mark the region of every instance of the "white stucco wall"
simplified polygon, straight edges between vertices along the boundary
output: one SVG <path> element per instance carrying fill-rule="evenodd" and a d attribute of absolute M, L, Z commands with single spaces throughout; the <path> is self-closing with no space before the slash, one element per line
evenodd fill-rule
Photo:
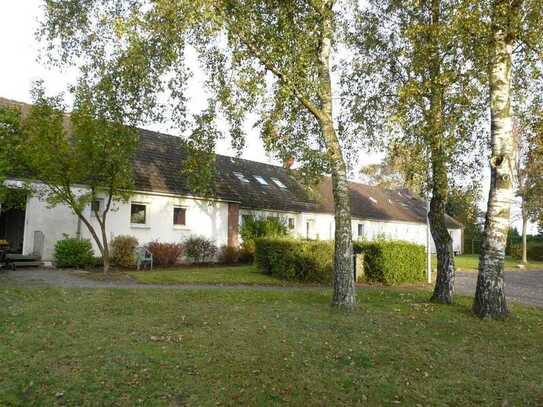
<path fill-rule="evenodd" d="M 109 240 L 118 235 L 130 235 L 136 237 L 141 245 L 154 240 L 166 242 L 181 242 L 191 235 L 198 235 L 213 240 L 217 246 L 226 245 L 228 240 L 228 202 L 210 202 L 202 200 L 165 195 L 137 193 L 127 202 L 117 202 L 108 216 L 107 227 Z M 53 260 L 54 246 L 57 240 L 62 239 L 63 235 L 76 236 L 78 229 L 78 219 L 68 206 L 60 205 L 52 207 L 35 195 L 27 200 L 23 253 L 30 254 L 34 251 L 34 231 L 42 231 L 44 236 L 43 260 Z M 426 224 L 399 222 L 387 222 L 364 219 L 352 219 L 353 239 L 365 239 L 372 240 L 378 237 L 408 241 L 426 246 Z M 327 240 L 334 239 L 334 218 L 333 214 L 315 213 L 303 213 L 272 211 L 257 211 L 240 209 L 240 225 L 243 215 L 282 217 L 287 223 L 289 218 L 294 219 L 294 228 L 290 231 L 294 237 Z M 147 208 L 146 225 L 134 225 L 130 223 L 130 203 L 146 204 Z M 186 226 L 173 226 L 173 208 L 178 206 L 186 209 Z M 450 230 L 455 251 L 461 252 L 461 229 Z M 85 224 L 79 224 L 81 237 L 91 239 L 96 255 L 100 254 Z M 85 212 L 98 232 L 99 227 L 88 206 Z M 363 225 L 362 236 L 358 235 L 358 224 Z M 432 239 L 431 250 L 435 252 L 434 244 Z"/>
<path fill-rule="evenodd" d="M 211 239 L 219 246 L 227 244 L 228 216 L 228 204 L 223 202 L 209 202 L 201 200 L 162 195 L 153 195 L 140 193 L 135 195 L 127 202 L 117 202 L 112 210 L 108 215 L 107 228 L 109 240 L 118 235 L 130 235 L 136 237 L 141 245 L 154 240 L 166 242 L 180 242 L 192 235 L 202 236 Z M 26 214 L 26 222 L 23 252 L 29 254 L 33 252 L 34 237 L 34 231 L 43 231 L 45 239 L 43 254 L 43 260 L 53 260 L 54 246 L 57 240 L 62 239 L 64 234 L 75 236 L 78 229 L 78 221 L 76 216 L 67 206 L 59 205 L 53 208 L 49 208 L 47 203 L 34 196 L 28 199 Z M 130 220 L 130 206 L 132 202 L 147 205 L 146 225 L 131 225 Z M 186 207 L 186 226 L 173 226 L 173 210 L 174 206 Z M 80 225 L 81 237 L 91 239 L 96 255 L 99 251 L 86 226 Z M 85 212 L 98 233 L 100 228 L 97 221 L 93 216 L 89 206 Z"/>

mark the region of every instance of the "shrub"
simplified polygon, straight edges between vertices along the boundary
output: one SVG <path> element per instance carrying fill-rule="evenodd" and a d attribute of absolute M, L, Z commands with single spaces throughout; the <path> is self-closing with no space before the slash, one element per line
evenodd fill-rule
<path fill-rule="evenodd" d="M 234 264 L 239 262 L 241 249 L 236 247 L 228 246 L 222 246 L 220 250 L 219 257 L 219 262 L 225 264 Z"/>
<path fill-rule="evenodd" d="M 333 280 L 333 243 L 328 241 L 316 241 L 298 240 L 286 238 L 257 238 L 255 241 L 256 248 L 255 253 L 255 260 L 258 267 L 261 272 L 275 276 L 282 279 L 306 282 L 329 283 Z"/>
<path fill-rule="evenodd" d="M 539 243 L 533 243 L 529 242 L 527 246 L 527 256 L 528 260 L 537 261 L 543 261 L 543 244 Z M 522 244 L 512 244 L 510 250 L 511 256 L 517 259 L 522 259 Z"/>
<path fill-rule="evenodd" d="M 55 246 L 54 255 L 57 266 L 62 268 L 67 267 L 86 267 L 92 265 L 94 260 L 94 255 L 91 242 L 85 239 L 73 238 L 65 237 L 65 238 L 56 242 Z"/>
<path fill-rule="evenodd" d="M 154 241 L 147 244 L 147 249 L 153 256 L 153 261 L 155 265 L 164 266 L 171 266 L 177 264 L 179 257 L 183 254 L 184 250 L 183 244 L 179 243 L 165 243 Z"/>
<path fill-rule="evenodd" d="M 184 242 L 185 252 L 185 256 L 194 262 L 199 263 L 213 260 L 217 253 L 217 248 L 213 241 L 210 240 L 203 237 L 190 237 Z"/>
<path fill-rule="evenodd" d="M 242 248 L 243 253 L 242 258 L 247 262 L 253 262 L 255 254 L 255 239 L 265 237 L 286 237 L 288 234 L 288 229 L 286 223 L 283 219 L 273 217 L 265 218 L 256 218 L 252 216 L 246 216 L 240 230 L 240 234 L 243 241 Z"/>
<path fill-rule="evenodd" d="M 123 267 L 133 267 L 136 261 L 135 250 L 138 245 L 138 241 L 135 237 L 126 235 L 119 235 L 114 238 L 110 243 L 111 251 L 111 257 L 112 263 L 118 266 Z"/>
<path fill-rule="evenodd" d="M 365 276 L 368 281 L 380 282 L 389 285 L 397 284 L 407 282 L 415 282 L 424 281 L 425 277 L 426 258 L 426 254 L 424 246 L 402 241 L 394 241 L 378 240 L 380 241 L 362 242 L 353 242 L 353 248 L 355 253 L 364 253 L 364 272 Z"/>

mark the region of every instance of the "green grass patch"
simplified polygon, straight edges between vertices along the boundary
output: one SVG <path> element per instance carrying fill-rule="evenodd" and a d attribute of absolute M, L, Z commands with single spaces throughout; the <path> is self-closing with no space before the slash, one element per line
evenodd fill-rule
<path fill-rule="evenodd" d="M 455 264 L 458 271 L 469 271 L 478 272 L 479 255 L 463 255 L 455 257 Z M 507 256 L 505 260 L 505 271 L 523 271 L 519 268 L 517 266 L 522 263 L 520 260 Z M 525 265 L 525 270 L 543 270 L 543 262 L 530 261 L 529 263 Z M 434 254 L 433 258 L 432 263 L 434 269 L 436 268 L 437 258 Z"/>
<path fill-rule="evenodd" d="M 154 284 L 213 284 L 236 285 L 264 285 L 277 286 L 292 285 L 293 283 L 261 273 L 254 265 L 249 266 L 217 267 L 183 268 L 179 269 L 168 269 L 153 271 L 127 272 L 128 275 L 139 283 Z"/>
<path fill-rule="evenodd" d="M 459 297 L 456 306 L 441 306 L 427 303 L 428 292 L 369 289 L 359 291 L 359 306 L 351 315 L 330 309 L 331 290 L 253 292 L 236 290 L 80 289 L 1 289 L 0 297 L 0 405 L 18 406 L 37 405 L 151 405 L 155 406 L 274 405 L 486 405 L 541 405 L 543 401 L 543 341 L 543 311 L 512 304 L 513 318 L 504 321 L 486 322 L 474 318 L 469 311 L 471 299 Z"/>

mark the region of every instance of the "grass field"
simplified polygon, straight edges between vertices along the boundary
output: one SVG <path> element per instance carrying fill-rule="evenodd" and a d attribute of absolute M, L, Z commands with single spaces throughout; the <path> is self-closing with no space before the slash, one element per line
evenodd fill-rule
<path fill-rule="evenodd" d="M 213 284 L 236 285 L 270 285 L 275 286 L 292 285 L 295 283 L 282 280 L 276 278 L 262 273 L 257 270 L 256 266 L 250 265 L 246 266 L 224 267 L 207 267 L 193 268 L 167 269 L 152 271 L 128 272 L 127 274 L 139 283 L 156 284 Z"/>
<path fill-rule="evenodd" d="M 464 255 L 460 256 L 455 256 L 455 264 L 459 272 L 460 271 L 478 271 L 479 257 L 478 255 Z M 517 267 L 522 262 L 507 255 L 505 262 L 505 271 L 523 271 Z M 531 261 L 526 265 L 525 270 L 543 270 L 543 262 L 539 262 Z M 436 256 L 433 256 L 433 266 L 435 270 L 437 262 Z"/>
<path fill-rule="evenodd" d="M 0 406 L 56 405 L 92 406 L 99 405 L 205 406 L 226 405 L 262 406 L 271 405 L 410 405 L 506 405 L 541 405 L 543 401 L 543 341 L 543 311 L 512 305 L 513 319 L 487 323 L 476 319 L 469 312 L 470 300 L 459 298 L 456 306 L 440 306 L 426 303 L 427 292 L 368 289 L 359 291 L 360 306 L 351 314 L 334 311 L 329 307 L 330 291 L 249 292 L 236 290 L 18 289 L 0 289 Z"/>

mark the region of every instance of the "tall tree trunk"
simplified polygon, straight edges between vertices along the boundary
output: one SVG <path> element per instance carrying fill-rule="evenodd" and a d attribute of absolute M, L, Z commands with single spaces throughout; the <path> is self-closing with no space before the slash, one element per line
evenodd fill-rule
<path fill-rule="evenodd" d="M 528 217 L 527 212 L 525 206 L 524 199 L 523 197 L 522 210 L 522 263 L 527 264 L 528 260 L 527 259 L 527 235 Z"/>
<path fill-rule="evenodd" d="M 346 166 L 339 141 L 333 125 L 332 83 L 330 75 L 330 57 L 332 45 L 333 27 L 333 0 L 327 0 L 323 3 L 322 14 L 322 26 L 321 41 L 319 53 L 319 79 L 320 83 L 319 90 L 322 114 L 319 120 L 326 145 L 327 153 L 331 165 L 333 193 L 335 205 L 335 237 L 333 298 L 332 305 L 345 308 L 352 308 L 356 303 L 356 297 L 352 253 L 353 255 L 352 237 L 350 191 L 348 185 Z"/>
<path fill-rule="evenodd" d="M 437 158 L 432 157 L 432 197 L 430 203 L 430 209 L 429 216 L 431 233 L 435 244 L 437 256 L 437 274 L 436 281 L 431 301 L 440 303 L 449 304 L 453 302 L 455 270 L 453 246 L 453 242 L 446 225 L 445 214 L 445 209 L 448 190 L 448 180 L 447 169 L 444 162 L 445 157 L 441 154 Z"/>
<path fill-rule="evenodd" d="M 513 183 L 514 153 L 514 144 L 512 128 L 511 101 L 511 81 L 512 47 L 513 39 L 507 25 L 512 16 L 512 6 L 505 2 L 497 1 L 494 5 L 495 10 L 492 19 L 493 51 L 490 79 L 491 113 L 491 179 L 483 240 L 480 257 L 477 285 L 473 307 L 473 312 L 480 317 L 491 319 L 503 317 L 508 314 L 504 288 L 503 274 L 505 253 L 510 216 L 510 209 L 514 199 Z"/>
<path fill-rule="evenodd" d="M 437 255 L 437 277 L 431 301 L 447 304 L 453 303 L 455 271 L 454 256 L 452 240 L 447 228 L 445 208 L 448 196 L 448 170 L 447 166 L 448 154 L 443 144 L 445 133 L 443 114 L 443 88 L 440 82 L 441 70 L 441 58 L 439 46 L 435 43 L 437 35 L 433 34 L 429 39 L 432 48 L 430 64 L 430 80 L 431 84 L 430 109 L 428 119 L 428 142 L 430 146 L 432 171 L 431 187 L 432 191 L 429 216 L 431 233 L 435 244 Z M 432 0 L 431 5 L 432 18 L 431 23 L 434 27 L 439 28 L 441 12 L 441 0 Z"/>

